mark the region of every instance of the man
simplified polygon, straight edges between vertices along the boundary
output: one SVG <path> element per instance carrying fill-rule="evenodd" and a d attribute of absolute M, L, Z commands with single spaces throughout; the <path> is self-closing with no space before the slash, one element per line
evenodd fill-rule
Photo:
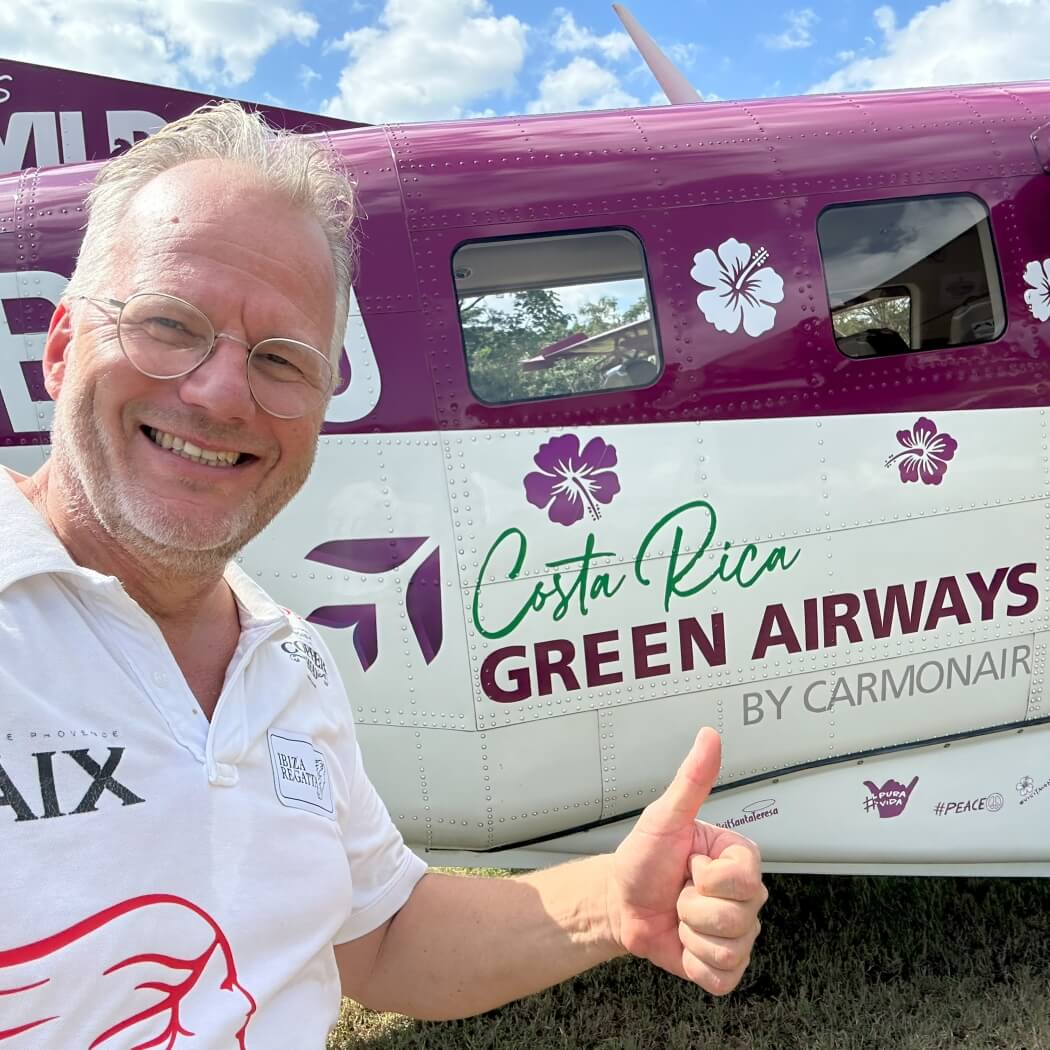
<path fill-rule="evenodd" d="M 475 1013 L 545 987 L 624 952 L 633 952 L 719 995 L 735 987 L 748 960 L 765 894 L 753 843 L 693 819 L 719 769 L 719 738 L 704 729 L 667 792 L 649 807 L 616 853 L 505 881 L 430 874 L 402 842 L 363 771 L 346 696 L 333 676 L 311 685 L 280 644 L 305 639 L 333 666 L 313 628 L 275 604 L 229 560 L 298 491 L 310 469 L 347 317 L 352 192 L 327 156 L 302 139 L 276 137 L 256 118 L 225 104 L 178 121 L 105 167 L 92 193 L 89 222 L 75 275 L 52 320 L 43 358 L 46 387 L 56 402 L 51 461 L 30 478 L 0 470 L 0 508 L 7 536 L 0 564 L 0 693 L 11 729 L 0 744 L 0 802 L 6 875 L 0 963 L 0 1032 L 14 1047 L 135 1045 L 317 1048 L 337 1015 L 340 991 L 371 1007 L 439 1019 Z M 275 794 L 273 776 L 280 766 L 316 789 L 316 800 Z"/>

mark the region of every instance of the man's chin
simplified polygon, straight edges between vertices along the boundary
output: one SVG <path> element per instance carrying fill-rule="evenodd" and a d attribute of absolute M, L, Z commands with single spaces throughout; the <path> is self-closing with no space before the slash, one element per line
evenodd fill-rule
<path fill-rule="evenodd" d="M 234 520 L 225 519 L 209 520 L 198 517 L 192 520 L 172 515 L 159 514 L 156 507 L 139 508 L 137 512 L 118 514 L 115 520 L 104 522 L 108 532 L 134 551 L 139 557 L 182 575 L 219 572 L 261 529 L 262 525 L 240 516 Z"/>

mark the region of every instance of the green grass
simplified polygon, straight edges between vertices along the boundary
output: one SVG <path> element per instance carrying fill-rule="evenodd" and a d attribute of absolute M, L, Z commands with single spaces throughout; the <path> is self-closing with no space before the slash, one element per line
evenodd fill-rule
<path fill-rule="evenodd" d="M 576 1047 L 603 1050 L 914 1050 L 1050 1050 L 1050 880 L 928 879 L 767 876 L 771 897 L 763 913 L 764 930 L 741 987 L 720 1001 L 639 961 L 626 959 L 605 966 L 556 988 L 465 1022 L 421 1023 L 394 1015 L 374 1014 L 348 1002 L 328 1050 L 551 1050 Z"/>

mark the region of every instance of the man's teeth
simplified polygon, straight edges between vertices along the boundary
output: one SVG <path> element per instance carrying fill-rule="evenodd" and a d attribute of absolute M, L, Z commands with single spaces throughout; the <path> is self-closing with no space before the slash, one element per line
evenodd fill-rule
<path fill-rule="evenodd" d="M 147 428 L 149 436 L 156 444 L 178 455 L 195 462 L 213 466 L 226 467 L 235 465 L 241 455 L 238 451 L 216 451 L 201 449 L 192 443 L 172 434 L 160 431 L 155 428 Z"/>

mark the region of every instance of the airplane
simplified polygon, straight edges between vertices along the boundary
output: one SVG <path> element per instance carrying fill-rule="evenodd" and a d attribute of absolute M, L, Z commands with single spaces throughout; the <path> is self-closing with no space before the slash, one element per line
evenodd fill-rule
<path fill-rule="evenodd" d="M 245 570 L 318 627 L 346 683 L 370 774 L 407 842 L 432 864 L 529 868 L 613 848 L 667 781 L 699 725 L 712 724 L 724 739 L 724 767 L 702 817 L 755 839 L 771 872 L 1050 875 L 1050 619 L 1049 328 L 1050 82 L 702 103 L 678 82 L 667 107 L 339 128 L 325 118 L 267 110 L 276 123 L 324 135 L 355 177 L 362 206 L 359 261 L 339 385 L 331 399 L 312 476 L 288 509 L 237 558 Z M 86 191 L 103 157 L 202 101 L 187 93 L 0 60 L 0 154 L 13 170 L 0 179 L 0 463 L 30 473 L 46 459 L 51 414 L 39 367 L 45 330 L 73 267 Z M 336 672 L 306 637 L 286 648 L 318 680 Z"/>

